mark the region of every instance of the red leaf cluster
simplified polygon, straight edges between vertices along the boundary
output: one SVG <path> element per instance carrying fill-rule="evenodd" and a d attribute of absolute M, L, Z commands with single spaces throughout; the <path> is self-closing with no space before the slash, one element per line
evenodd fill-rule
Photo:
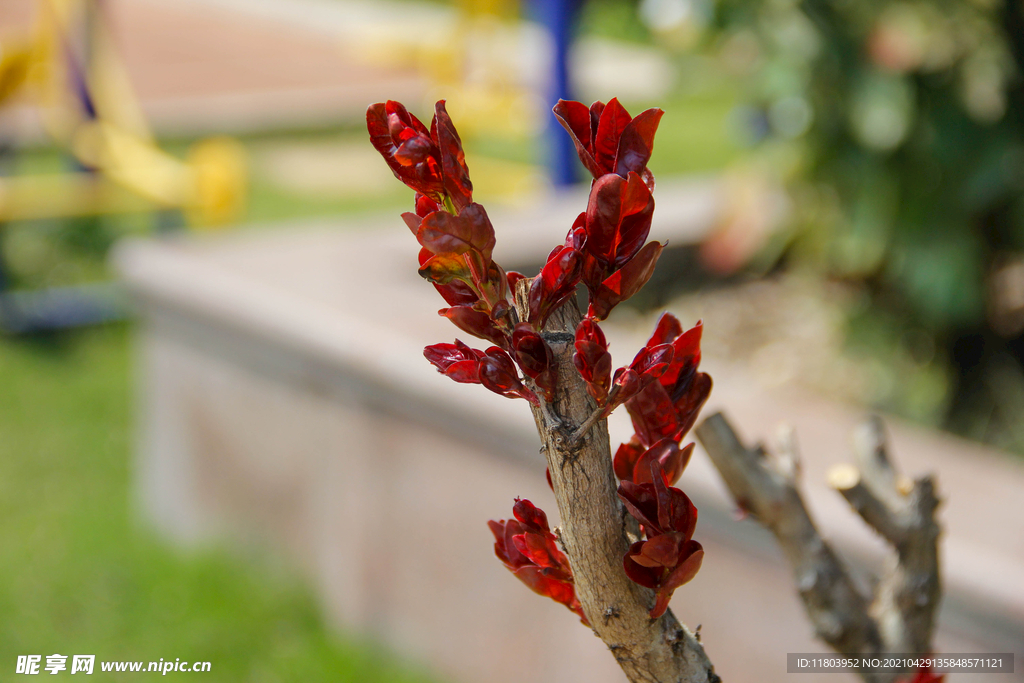
<path fill-rule="evenodd" d="M 572 137 L 581 161 L 594 177 L 587 209 L 577 221 L 584 229 L 582 276 L 590 295 L 589 316 L 602 321 L 617 304 L 630 298 L 648 282 L 663 247 L 658 242 L 645 243 L 649 233 L 654 207 L 653 195 L 654 178 L 646 166 L 653 150 L 653 140 L 663 112 L 659 109 L 648 109 L 633 119 L 616 98 L 605 104 L 598 101 L 587 107 L 580 102 L 560 101 L 554 109 L 555 115 Z"/>
<path fill-rule="evenodd" d="M 482 352 L 469 347 L 457 339 L 454 344 L 442 343 L 427 346 L 424 350 L 424 356 L 443 374 L 460 383 L 477 383 L 498 394 L 512 398 L 518 397 L 526 399 L 534 404 L 538 403 L 537 397 L 519 378 L 514 362 L 507 352 L 495 345 Z"/>
<path fill-rule="evenodd" d="M 600 406 L 604 406 L 610 389 L 612 357 L 608 352 L 608 345 L 602 330 L 592 318 L 586 317 L 578 324 L 575 336 L 575 352 L 573 358 L 574 364 L 586 383 L 587 389 Z"/>
<path fill-rule="evenodd" d="M 634 375 L 637 389 L 624 401 L 636 431 L 632 439 L 618 448 L 613 459 L 614 472 L 621 480 L 619 494 L 630 513 L 639 521 L 648 540 L 634 543 L 624 559 L 624 568 L 633 581 L 656 590 L 656 603 L 651 612 L 652 619 L 664 613 L 673 591 L 691 579 L 699 569 L 703 556 L 703 549 L 692 537 L 696 522 L 696 509 L 681 490 L 672 488 L 691 458 L 695 444 L 680 447 L 680 443 L 695 421 L 698 412 L 710 393 L 712 384 L 709 376 L 699 372 L 701 323 L 685 332 L 676 317 L 665 312 L 659 320 L 654 333 L 629 366 L 616 372 L 616 377 Z M 614 388 L 608 404 L 615 399 Z"/>
<path fill-rule="evenodd" d="M 583 103 L 561 100 L 554 108 L 554 114 L 571 136 L 582 163 L 596 178 L 612 173 L 625 177 L 630 171 L 640 174 L 650 188 L 654 188 L 654 179 L 646 167 L 653 150 L 653 139 L 663 113 L 661 109 L 648 109 L 633 119 L 614 97 L 609 103 L 595 102 L 588 108 Z"/>
<path fill-rule="evenodd" d="M 458 213 L 472 201 L 472 188 L 460 139 L 446 110 L 444 99 L 435 104 L 435 114 L 429 130 L 399 102 L 389 101 L 371 105 L 366 112 L 367 125 L 372 144 L 383 157 L 397 178 L 411 188 L 441 205 L 447 198 Z"/>
<path fill-rule="evenodd" d="M 539 325 L 517 321 L 509 293 L 521 274 L 507 274 L 492 258 L 495 241 L 494 231 L 484 208 L 472 201 L 472 186 L 461 141 L 441 99 L 435 106 L 435 113 L 429 130 L 400 103 L 391 101 L 371 105 L 367 111 L 367 125 L 371 141 L 397 177 L 416 191 L 414 211 L 401 216 L 420 243 L 419 274 L 431 282 L 449 306 L 438 311 L 462 331 L 495 344 L 484 352 L 473 350 L 461 342 L 429 346 L 423 353 L 442 373 L 459 382 L 480 383 L 496 393 L 511 397 L 521 397 L 537 404 L 537 394 L 522 382 L 516 364 L 549 401 L 554 393 L 553 355 L 538 331 Z M 573 247 L 565 258 L 554 258 L 537 281 L 550 288 L 541 292 L 538 304 L 548 312 L 571 294 L 579 280 L 579 257 Z M 568 273 L 556 272 L 560 265 L 568 269 Z"/>
<path fill-rule="evenodd" d="M 449 306 L 438 311 L 461 330 L 494 344 L 482 352 L 458 341 L 427 346 L 423 355 L 443 374 L 460 383 L 477 383 L 500 395 L 525 398 L 535 405 L 555 399 L 555 359 L 542 330 L 551 313 L 574 295 L 581 281 L 590 293 L 588 313 L 576 329 L 574 363 L 600 410 L 594 417 L 602 418 L 624 403 L 634 424 L 635 436 L 617 450 L 612 465 L 621 482 L 618 494 L 629 512 L 639 520 L 645 539 L 632 545 L 622 564 L 631 580 L 656 590 L 652 619 L 664 613 L 673 590 L 691 579 L 700 566 L 704 551 L 692 538 L 698 512 L 683 492 L 672 487 L 688 463 L 694 446 L 679 447 L 711 390 L 711 379 L 699 371 L 701 324 L 685 332 L 674 316 L 663 315 L 653 335 L 628 366 L 614 371 L 605 336 L 598 324 L 617 304 L 633 296 L 649 280 L 663 247 L 648 240 L 654 208 L 654 178 L 647 167 L 662 110 L 650 108 L 633 119 L 615 98 L 607 103 L 558 102 L 554 113 L 572 137 L 582 162 L 594 176 L 586 210 L 577 216 L 563 243 L 552 250 L 539 274 L 529 282 L 526 319 L 521 321 L 510 296 L 524 275 L 505 271 L 492 260 L 495 234 L 484 208 L 472 201 L 472 187 L 460 138 L 441 100 L 437 104 L 429 130 L 398 102 L 375 103 L 366 112 L 371 141 L 398 178 L 415 191 L 415 210 L 402 216 L 420 244 L 419 274 L 431 282 Z M 497 557 L 531 589 L 566 605 L 587 623 L 576 595 L 568 560 L 558 549 L 544 513 L 527 501 L 517 499 L 512 520 L 490 521 Z"/>
<path fill-rule="evenodd" d="M 649 448 L 662 439 L 667 438 L 679 442 L 693 426 L 700 409 L 706 401 L 712 388 L 712 380 L 706 373 L 698 372 L 700 353 L 701 323 L 684 332 L 677 318 L 665 312 L 659 320 L 655 331 L 645 348 L 652 351 L 667 344 L 673 349 L 671 359 L 655 381 L 648 383 L 635 395 L 625 402 L 635 430 L 634 440 L 645 448 Z"/>
<path fill-rule="evenodd" d="M 691 580 L 700 568 L 704 552 L 700 544 L 692 539 L 697 519 L 697 511 L 688 497 L 679 489 L 668 486 L 657 461 L 651 461 L 650 483 L 637 483 L 626 480 L 622 481 L 618 490 L 619 497 L 628 510 L 641 524 L 641 530 L 647 540 L 633 543 L 623 560 L 624 570 L 631 580 L 655 591 L 656 602 L 650 612 L 651 618 L 658 618 L 666 611 L 669 600 L 675 589 Z"/>
<path fill-rule="evenodd" d="M 578 615 L 584 624 L 588 623 L 575 593 L 572 571 L 567 558 L 557 547 L 555 535 L 550 531 L 545 513 L 527 500 L 516 499 L 513 509 L 514 520 L 489 521 L 488 525 L 495 537 L 494 553 L 512 573 L 535 592 L 563 604 Z"/>
<path fill-rule="evenodd" d="M 528 296 L 529 310 L 529 320 L 539 328 L 543 326 L 551 312 L 563 304 L 568 298 L 574 294 L 582 276 L 584 258 L 580 250 L 586 238 L 585 229 L 583 225 L 583 213 L 570 229 L 564 244 L 555 247 L 550 253 L 538 277 L 532 281 Z"/>

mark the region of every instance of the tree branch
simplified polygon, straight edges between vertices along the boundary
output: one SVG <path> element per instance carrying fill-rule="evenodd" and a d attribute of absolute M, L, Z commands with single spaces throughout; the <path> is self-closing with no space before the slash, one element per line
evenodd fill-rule
<path fill-rule="evenodd" d="M 587 423 L 596 407 L 572 361 L 573 334 L 581 316 L 572 300 L 551 315 L 543 333 L 555 357 L 557 369 L 557 389 L 553 402 L 533 409 L 561 518 L 561 538 L 572 567 L 577 596 L 595 633 L 605 642 L 631 682 L 716 683 L 720 681 L 702 647 L 689 630 L 679 623 L 670 610 L 654 621 L 647 614 L 654 604 L 654 592 L 629 580 L 621 564 L 631 542 L 640 536 L 637 521 L 626 513 L 617 496 L 617 482 L 613 471 L 606 419 L 595 421 L 573 441 L 574 433 Z M 525 320 L 528 281 L 521 281 L 516 292 L 516 304 Z M 545 418 L 547 413 L 554 414 L 556 421 Z"/>
<path fill-rule="evenodd" d="M 878 531 L 897 551 L 870 601 L 858 591 L 840 561 L 816 529 L 797 487 L 799 469 L 794 438 L 790 432 L 783 440 L 781 457 L 771 458 L 762 447 L 746 449 L 721 413 L 709 417 L 695 431 L 739 506 L 772 531 L 792 567 L 801 598 L 819 636 L 835 650 L 846 655 L 882 655 L 888 653 L 930 653 L 935 611 L 940 599 L 937 541 L 939 529 L 933 517 L 937 503 L 931 478 L 925 477 L 912 484 L 899 475 L 888 456 L 881 421 L 875 417 L 855 433 L 855 445 L 858 467 L 843 465 L 832 469 L 828 479 L 870 526 Z M 889 683 L 903 674 L 863 674 L 865 680 L 875 683 Z"/>

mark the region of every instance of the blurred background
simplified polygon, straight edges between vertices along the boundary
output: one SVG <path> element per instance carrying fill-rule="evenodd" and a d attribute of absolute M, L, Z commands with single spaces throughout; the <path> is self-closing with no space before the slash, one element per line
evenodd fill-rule
<path fill-rule="evenodd" d="M 0 667 L 22 654 L 95 653 L 100 660 L 186 657 L 214 662 L 211 681 L 368 681 L 475 680 L 415 649 L 406 653 L 382 626 L 364 628 L 321 599 L 329 579 L 314 579 L 285 551 L 267 549 L 258 533 L 193 534 L 167 518 L 197 509 L 247 510 L 214 486 L 199 503 L 176 498 L 160 459 L 200 458 L 166 423 L 158 346 L 169 315 L 189 317 L 188 353 L 205 349 L 199 329 L 224 312 L 264 306 L 252 339 L 301 315 L 272 288 L 330 306 L 378 331 L 383 323 L 328 288 L 366 286 L 341 246 L 323 248 L 336 262 L 317 261 L 318 245 L 360 240 L 367 255 L 386 247 L 411 199 L 368 144 L 363 116 L 368 103 L 397 98 L 423 119 L 442 97 L 463 138 L 479 202 L 510 222 L 495 222 L 499 240 L 518 248 L 507 268 L 535 268 L 584 204 L 583 172 L 549 109 L 558 96 L 589 101 L 617 96 L 633 115 L 653 105 L 665 110 L 651 164 L 671 245 L 652 284 L 616 319 L 624 339 L 666 305 L 682 318 L 705 319 L 705 352 L 742 390 L 800 392 L 850 411 L 883 410 L 953 453 L 967 448 L 959 437 L 989 446 L 963 469 L 981 472 L 971 505 L 986 496 L 985 475 L 1021 483 L 1024 448 L 1024 6 L 1016 0 L 435 0 L 0 0 L 0 465 Z M 561 216 L 541 242 L 515 232 L 526 216 Z M 257 284 L 217 300 L 224 273 Z M 206 407 L 182 430 L 193 435 L 214 408 Z M 331 234 L 325 243 L 309 237 L 310 225 Z M 474 519 L 509 515 L 504 503 Z M 1012 487 L 989 503 L 1011 506 Z M 288 445 L 265 456 L 289 462 Z M 316 281 L 310 262 L 334 274 Z M 306 399 L 285 397 L 289 411 Z M 243 419 L 237 434 L 255 433 Z"/>

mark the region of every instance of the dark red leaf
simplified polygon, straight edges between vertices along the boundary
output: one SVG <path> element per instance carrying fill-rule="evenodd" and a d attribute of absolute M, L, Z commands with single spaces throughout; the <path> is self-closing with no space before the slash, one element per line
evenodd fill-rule
<path fill-rule="evenodd" d="M 650 242 L 643 247 L 631 261 L 600 284 L 596 291 L 592 290 L 590 308 L 588 315 L 599 320 L 605 319 L 615 305 L 630 298 L 645 285 L 652 275 L 658 258 L 663 248 L 659 242 Z"/>
<path fill-rule="evenodd" d="M 517 499 L 513 511 L 517 519 L 497 521 L 491 520 L 488 524 L 495 538 L 495 553 L 499 560 L 525 584 L 538 594 L 546 596 L 565 605 L 574 612 L 587 624 L 581 605 L 575 595 L 572 571 L 567 558 L 557 547 L 555 535 L 550 532 L 546 515 L 527 500 Z"/>
<path fill-rule="evenodd" d="M 601 113 L 594 139 L 593 146 L 594 157 L 598 167 L 606 174 L 615 172 L 615 166 L 620 137 L 631 119 L 629 114 L 616 98 L 612 98 L 604 107 Z"/>
<path fill-rule="evenodd" d="M 575 350 L 573 361 L 575 366 L 586 383 L 588 391 L 597 401 L 599 405 L 603 405 L 607 397 L 611 382 L 611 357 L 607 350 L 607 342 L 602 330 L 591 318 L 584 318 L 577 327 L 575 335 Z"/>
<path fill-rule="evenodd" d="M 650 613 L 652 619 L 658 618 L 666 611 L 671 597 L 675 589 L 691 580 L 699 570 L 703 559 L 704 552 L 699 543 L 693 541 L 689 541 L 684 551 L 685 557 L 662 581 L 656 592 L 656 602 Z"/>
<path fill-rule="evenodd" d="M 637 457 L 632 472 L 632 480 L 637 483 L 652 483 L 655 471 L 663 476 L 666 485 L 672 485 L 678 480 L 691 458 L 695 445 L 691 443 L 681 449 L 676 442 L 670 439 L 663 439 Z"/>
<path fill-rule="evenodd" d="M 445 108 L 445 100 L 439 100 L 435 106 L 435 115 L 431 128 L 431 136 L 439 149 L 442 164 L 444 188 L 459 214 L 472 202 L 472 186 L 460 138 Z"/>
<path fill-rule="evenodd" d="M 633 173 L 626 178 L 613 174 L 602 176 L 594 182 L 589 198 L 586 219 L 586 251 L 611 270 L 620 268 L 637 253 L 648 236 L 654 209 L 654 201 L 650 191 L 637 174 Z"/>
<path fill-rule="evenodd" d="M 638 442 L 635 436 L 630 441 L 622 444 L 620 444 L 613 458 L 613 468 L 617 477 L 621 480 L 625 480 L 634 481 L 634 471 L 636 463 L 645 452 L 645 448 Z"/>
<path fill-rule="evenodd" d="M 523 373 L 531 378 L 543 392 L 546 400 L 553 401 L 555 382 L 555 362 L 553 353 L 548 345 L 529 323 L 518 323 L 513 330 L 512 344 L 516 360 Z"/>
<path fill-rule="evenodd" d="M 595 178 L 603 174 L 594 157 L 592 148 L 593 132 L 591 120 L 591 113 L 584 104 L 574 101 L 560 100 L 552 110 L 559 122 L 566 130 L 572 139 L 578 155 L 584 166 Z"/>
<path fill-rule="evenodd" d="M 664 572 L 659 568 L 652 568 L 639 564 L 634 558 L 639 555 L 644 542 L 633 543 L 623 559 L 623 565 L 625 572 L 630 579 L 638 584 L 649 588 L 654 589 L 658 586 L 659 580 Z"/>
<path fill-rule="evenodd" d="M 478 311 L 469 306 L 462 305 L 438 310 L 439 315 L 445 317 L 462 330 L 479 338 L 485 339 L 501 346 L 506 346 L 508 342 L 504 334 L 494 323 L 487 314 Z"/>
<path fill-rule="evenodd" d="M 648 567 L 655 567 L 659 566 L 667 568 L 674 567 L 679 560 L 681 544 L 685 542 L 679 534 L 670 532 L 650 539 L 643 543 L 640 549 L 640 555 L 634 558 L 638 563 Z"/>
<path fill-rule="evenodd" d="M 389 101 L 371 105 L 366 112 L 367 127 L 372 145 L 382 156 L 396 177 L 418 193 L 439 199 L 444 188 L 439 150 L 433 145 L 425 126 L 398 102 Z"/>
<path fill-rule="evenodd" d="M 546 514 L 539 508 L 534 505 L 530 500 L 517 498 L 513 507 L 513 514 L 517 520 L 531 530 L 537 532 L 550 532 Z"/>
<path fill-rule="evenodd" d="M 479 252 L 483 257 L 484 267 L 489 267 L 495 240 L 494 230 L 482 206 L 478 204 L 470 204 L 458 216 L 442 211 L 436 211 L 423 218 L 418 228 L 417 238 L 421 245 L 436 254 L 447 253 L 462 254 L 471 251 Z"/>
<path fill-rule="evenodd" d="M 510 398 L 522 397 L 536 405 L 540 402 L 534 393 L 522 384 L 511 357 L 503 350 L 497 347 L 491 347 L 485 352 L 485 356 L 480 360 L 480 376 L 481 382 L 485 387 L 494 392 Z"/>
<path fill-rule="evenodd" d="M 664 112 L 660 109 L 648 109 L 633 118 L 623 131 L 618 143 L 614 172 L 624 177 L 631 171 L 642 175 L 652 154 L 654 137 Z"/>
<path fill-rule="evenodd" d="M 543 327 L 549 315 L 573 295 L 582 273 L 582 260 L 579 253 L 570 247 L 563 246 L 555 249 L 537 277 L 532 281 L 528 297 L 529 309 L 529 321 L 538 328 Z"/>
<path fill-rule="evenodd" d="M 460 383 L 480 383 L 479 374 L 479 360 L 484 356 L 483 352 L 472 349 L 457 339 L 455 344 L 444 343 L 427 346 L 424 350 L 424 356 L 443 374 Z"/>
<path fill-rule="evenodd" d="M 658 503 L 652 484 L 640 485 L 628 480 L 622 480 L 618 488 L 618 496 L 632 516 L 638 520 L 647 530 L 656 530 L 660 528 L 657 521 L 658 517 Z"/>
<path fill-rule="evenodd" d="M 522 280 L 529 279 L 525 275 L 519 272 L 515 271 L 508 271 L 506 277 L 507 282 L 509 289 L 514 292 L 517 283 Z"/>
<path fill-rule="evenodd" d="M 664 388 L 659 382 L 651 382 L 625 404 L 631 418 L 637 439 L 647 448 L 664 438 L 673 438 L 680 428 L 681 424 L 676 410 Z"/>

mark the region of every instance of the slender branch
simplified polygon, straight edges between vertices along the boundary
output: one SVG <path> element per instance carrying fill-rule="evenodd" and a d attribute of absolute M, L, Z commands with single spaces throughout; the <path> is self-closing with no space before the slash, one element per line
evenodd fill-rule
<path fill-rule="evenodd" d="M 702 646 L 670 611 L 654 621 L 648 615 L 654 603 L 654 593 L 628 579 L 621 563 L 632 538 L 639 536 L 638 522 L 625 512 L 617 496 L 617 482 L 613 471 L 606 420 L 592 418 L 596 407 L 572 361 L 572 334 L 547 334 L 547 332 L 572 332 L 581 318 L 572 301 L 551 314 L 544 333 L 556 359 L 557 387 L 554 400 L 543 409 L 534 407 L 534 417 L 542 440 L 561 520 L 561 539 L 573 570 L 576 592 L 591 626 L 612 652 L 630 682 L 716 683 L 720 681 Z M 525 317 L 528 282 L 522 281 L 516 291 L 517 306 Z M 552 412 L 556 420 L 547 419 L 545 411 Z"/>
<path fill-rule="evenodd" d="M 604 411 L 600 408 L 595 408 L 582 424 L 573 432 L 570 438 L 570 445 L 576 445 L 582 437 L 589 432 L 594 425 L 601 419 Z"/>
<path fill-rule="evenodd" d="M 858 467 L 844 465 L 831 469 L 829 480 L 859 514 L 895 548 L 895 555 L 870 600 L 858 592 L 845 569 L 815 528 L 798 489 L 799 464 L 792 432 L 785 434 L 779 458 L 770 458 L 763 448 L 746 449 L 721 413 L 709 417 L 695 431 L 736 501 L 773 532 L 792 567 L 801 598 L 819 636 L 840 654 L 929 653 L 940 592 L 937 544 L 939 529 L 933 515 L 938 504 L 930 477 L 912 483 L 897 472 L 888 454 L 881 421 L 874 417 L 854 434 Z M 903 674 L 864 674 L 864 679 L 873 683 L 888 683 Z"/>
<path fill-rule="evenodd" d="M 829 545 L 821 538 L 796 487 L 796 478 L 780 470 L 761 448 L 746 449 L 721 413 L 708 417 L 695 432 L 739 505 L 772 531 L 792 568 L 795 581 L 808 614 L 819 636 L 839 652 L 852 655 L 881 652 L 881 643 L 877 628 L 867 614 L 868 602 L 857 590 L 847 571 Z"/>

